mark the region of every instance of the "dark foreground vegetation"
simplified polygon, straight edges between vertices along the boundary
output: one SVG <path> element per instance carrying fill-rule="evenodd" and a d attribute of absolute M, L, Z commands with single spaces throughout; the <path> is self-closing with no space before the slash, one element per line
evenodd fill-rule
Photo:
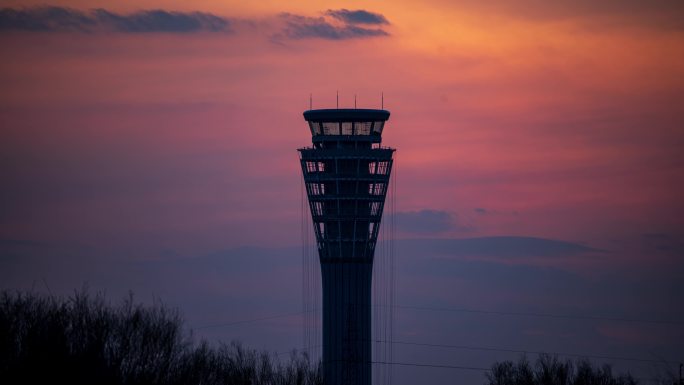
<path fill-rule="evenodd" d="M 638 383 L 631 375 L 614 375 L 609 365 L 598 367 L 593 366 L 590 362 L 585 360 L 573 361 L 569 360 L 563 361 L 554 356 L 541 354 L 533 366 L 524 356 L 516 363 L 507 361 L 494 364 L 491 371 L 487 375 L 488 385 L 634 385 Z"/>
<path fill-rule="evenodd" d="M 183 327 L 183 322 L 178 312 L 159 304 L 148 306 L 136 304 L 131 296 L 118 305 L 113 306 L 101 295 L 92 296 L 83 291 L 68 298 L 47 297 L 29 293 L 0 292 L 0 383 L 9 385 L 18 384 L 96 384 L 100 385 L 139 384 L 163 385 L 174 384 L 212 385 L 217 384 L 246 385 L 322 385 L 320 367 L 309 362 L 306 355 L 293 353 L 282 363 L 276 355 L 244 348 L 237 343 L 212 346 L 205 342 L 195 342 Z M 495 363 L 486 375 L 486 385 L 631 385 L 639 383 L 630 375 L 614 375 L 608 365 L 597 367 L 586 361 L 563 361 L 554 356 L 540 355 L 533 365 L 524 356 L 516 363 L 509 361 Z M 674 376 L 670 375 L 667 379 L 656 383 L 672 384 Z"/>
<path fill-rule="evenodd" d="M 242 384 L 305 385 L 322 384 L 319 368 L 312 367 L 306 355 L 293 354 L 282 364 L 275 355 L 243 348 L 236 343 L 211 346 L 205 342 L 194 343 L 190 335 L 184 331 L 182 320 L 178 313 L 161 305 L 145 306 L 134 303 L 132 297 L 115 306 L 110 305 L 101 294 L 92 296 L 83 291 L 69 298 L 44 297 L 33 294 L 3 292 L 0 297 L 0 381 L 4 384 L 149 384 Z"/>

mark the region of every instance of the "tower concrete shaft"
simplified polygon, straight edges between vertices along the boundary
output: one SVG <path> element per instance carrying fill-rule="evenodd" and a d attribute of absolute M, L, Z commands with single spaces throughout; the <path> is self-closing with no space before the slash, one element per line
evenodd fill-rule
<path fill-rule="evenodd" d="M 323 109 L 303 112 L 311 130 L 313 147 L 299 149 L 301 165 L 312 217 L 321 267 L 323 296 L 323 372 L 326 385 L 339 385 L 346 384 L 371 385 L 371 305 L 371 291 L 374 254 L 392 167 L 393 149 L 380 147 L 382 131 L 390 113 L 385 110 L 355 109 Z"/>

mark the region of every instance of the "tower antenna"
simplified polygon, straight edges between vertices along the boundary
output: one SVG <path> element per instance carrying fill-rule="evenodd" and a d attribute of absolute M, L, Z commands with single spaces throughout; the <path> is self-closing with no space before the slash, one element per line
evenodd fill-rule
<path fill-rule="evenodd" d="M 312 95 L 310 92 L 309 105 L 309 110 L 313 109 L 312 108 Z"/>
<path fill-rule="evenodd" d="M 384 92 L 381 92 L 381 109 L 384 109 Z"/>
<path fill-rule="evenodd" d="M 340 91 L 336 90 L 336 108 L 339 109 L 339 92 Z"/>
<path fill-rule="evenodd" d="M 355 93 L 354 98 L 354 107 L 356 110 L 357 106 L 357 96 Z"/>

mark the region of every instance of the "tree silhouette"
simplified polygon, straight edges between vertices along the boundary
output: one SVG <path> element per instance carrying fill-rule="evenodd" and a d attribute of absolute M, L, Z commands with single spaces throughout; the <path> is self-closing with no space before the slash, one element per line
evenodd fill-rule
<path fill-rule="evenodd" d="M 3 292 L 0 296 L 0 376 L 3 384 L 50 383 L 89 384 L 175 384 L 240 384 L 314 385 L 322 383 L 319 368 L 312 365 L 306 355 L 293 353 L 287 362 L 281 363 L 275 355 L 244 348 L 237 342 L 212 347 L 205 341 L 194 343 L 189 333 L 184 332 L 182 319 L 178 312 L 159 304 L 145 306 L 135 303 L 131 295 L 118 306 L 111 306 L 102 295 L 91 296 L 84 290 L 69 298 L 45 297 L 30 293 L 18 293 Z"/>
<path fill-rule="evenodd" d="M 517 363 L 510 361 L 499 362 L 492 365 L 491 372 L 487 373 L 487 385 L 635 385 L 639 383 L 630 374 L 614 376 L 610 365 L 605 365 L 597 367 L 587 360 L 579 360 L 574 362 L 570 360 L 562 361 L 556 356 L 541 353 L 533 367 L 524 355 Z"/>

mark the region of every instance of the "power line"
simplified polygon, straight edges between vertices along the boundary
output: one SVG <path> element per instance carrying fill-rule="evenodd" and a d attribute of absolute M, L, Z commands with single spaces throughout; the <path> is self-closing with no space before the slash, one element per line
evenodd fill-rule
<path fill-rule="evenodd" d="M 491 371 L 491 368 L 477 367 L 466 366 L 452 365 L 430 364 L 403 362 L 377 361 L 370 361 L 371 364 L 389 365 L 406 366 L 418 367 L 435 368 L 457 369 L 468 370 L 487 371 Z M 288 351 L 284 351 L 275 353 L 276 356 L 287 354 L 292 354 L 293 350 Z M 349 362 L 347 361 L 337 361 L 340 362 Z"/>
<path fill-rule="evenodd" d="M 407 362 L 378 361 L 370 361 L 348 360 L 335 360 L 328 363 L 360 363 L 367 362 L 373 364 L 387 365 L 408 366 L 418 367 L 435 368 L 460 369 L 465 370 L 490 371 L 492 370 L 490 368 L 476 367 L 472 366 L 432 364 L 415 363 Z"/>
<path fill-rule="evenodd" d="M 313 345 L 315 346 L 306 347 L 302 347 L 298 349 L 291 349 L 287 351 L 282 351 L 273 353 L 277 356 L 280 356 L 286 354 L 297 353 L 295 352 L 304 353 L 308 351 L 306 350 L 320 348 L 323 346 L 321 345 Z"/>
<path fill-rule="evenodd" d="M 667 363 L 675 364 L 679 363 L 678 361 L 656 360 L 622 356 L 596 355 L 574 353 L 547 351 L 541 351 L 529 349 L 518 349 L 464 345 L 436 344 L 405 341 L 397 341 L 373 340 L 376 342 L 404 345 L 469 350 L 502 352 L 528 354 L 551 354 L 560 356 L 612 360 L 637 362 L 652 363 Z M 438 368 L 472 370 L 484 370 L 488 371 L 491 369 L 486 368 L 451 365 L 426 364 L 399 362 L 377 361 L 372 361 L 373 364 Z M 267 320 L 289 317 L 303 314 L 308 312 L 297 312 L 270 316 L 203 326 L 195 328 L 195 330 L 217 327 L 221 327 Z M 470 311 L 470 309 L 419 308 L 422 310 L 459 311 Z M 510 314 L 503 312 L 475 310 L 476 313 L 485 312 L 495 314 L 503 313 L 505 316 Z M 539 316 L 537 313 L 512 313 L 512 315 L 522 315 Z M 292 352 L 292 350 L 287 352 L 276 352 L 277 356 Z M 417 307 L 397 306 L 397 308 L 415 308 Z M 592 319 L 600 318 L 603 319 L 606 317 L 592 317 Z M 321 345 L 309 347 L 311 348 L 320 347 Z"/>
<path fill-rule="evenodd" d="M 488 351 L 507 352 L 512 353 L 551 354 L 561 356 L 601 359 L 628 361 L 652 363 L 679 363 L 675 361 L 670 361 L 638 358 L 621 356 L 595 355 L 572 353 L 546 351 L 542 351 L 514 349 L 486 347 L 467 345 L 458 345 L 436 344 L 402 341 L 380 341 L 383 342 L 388 342 L 393 344 L 419 346 L 444 348 L 448 348 L 468 350 Z"/>
<path fill-rule="evenodd" d="M 417 367 L 443 369 L 469 370 L 474 371 L 481 371 L 490 372 L 493 370 L 490 368 L 479 367 L 471 366 L 452 365 L 432 364 L 428 364 L 405 362 L 398 362 L 376 361 L 369 361 L 373 364 Z M 653 380 L 657 380 L 657 378 L 634 377 L 635 379 L 640 381 Z M 292 353 L 292 350 L 287 352 L 282 352 L 274 353 L 278 356 L 285 354 Z M 339 362 L 349 362 L 347 361 L 336 361 Z M 358 362 L 357 360 L 352 362 Z"/>
<path fill-rule="evenodd" d="M 206 329 L 209 328 L 231 326 L 241 324 L 254 322 L 274 319 L 281 318 L 289 317 L 306 313 L 307 312 L 297 312 L 295 313 L 290 313 L 270 316 L 258 318 L 243 320 L 214 324 L 202 326 L 194 328 L 194 330 Z"/>
<path fill-rule="evenodd" d="M 459 308 L 426 307 L 420 306 L 398 305 L 393 307 L 397 309 L 428 311 L 451 312 L 455 312 L 504 316 L 532 317 L 558 319 L 581 320 L 597 321 L 598 320 L 637 323 L 675 325 L 677 326 L 684 325 L 684 322 L 674 321 L 636 319 L 588 315 L 555 314 L 549 313 L 520 312 L 512 311 L 504 311 L 480 309 Z M 221 323 L 203 326 L 195 328 L 195 330 L 217 327 L 230 326 L 240 324 L 260 321 L 287 317 L 317 311 L 306 311 L 276 315 L 258 318 Z"/>
<path fill-rule="evenodd" d="M 476 367 L 463 366 L 451 365 L 427 364 L 400 362 L 373 361 L 370 363 L 377 364 L 387 365 L 408 366 L 418 367 L 437 368 L 456 369 L 467 370 L 488 371 L 492 370 L 488 368 Z"/>
<path fill-rule="evenodd" d="M 660 324 L 674 325 L 679 326 L 684 324 L 682 321 L 669 321 L 657 320 L 635 319 L 626 318 L 586 315 L 556 314 L 546 313 L 522 312 L 515 312 L 488 310 L 461 308 L 445 308 L 427 307 L 415 306 L 397 305 L 396 308 L 414 310 L 469 313 L 508 316 L 519 316 L 560 319 L 583 320 L 600 320 L 624 322 L 635 323 Z"/>

